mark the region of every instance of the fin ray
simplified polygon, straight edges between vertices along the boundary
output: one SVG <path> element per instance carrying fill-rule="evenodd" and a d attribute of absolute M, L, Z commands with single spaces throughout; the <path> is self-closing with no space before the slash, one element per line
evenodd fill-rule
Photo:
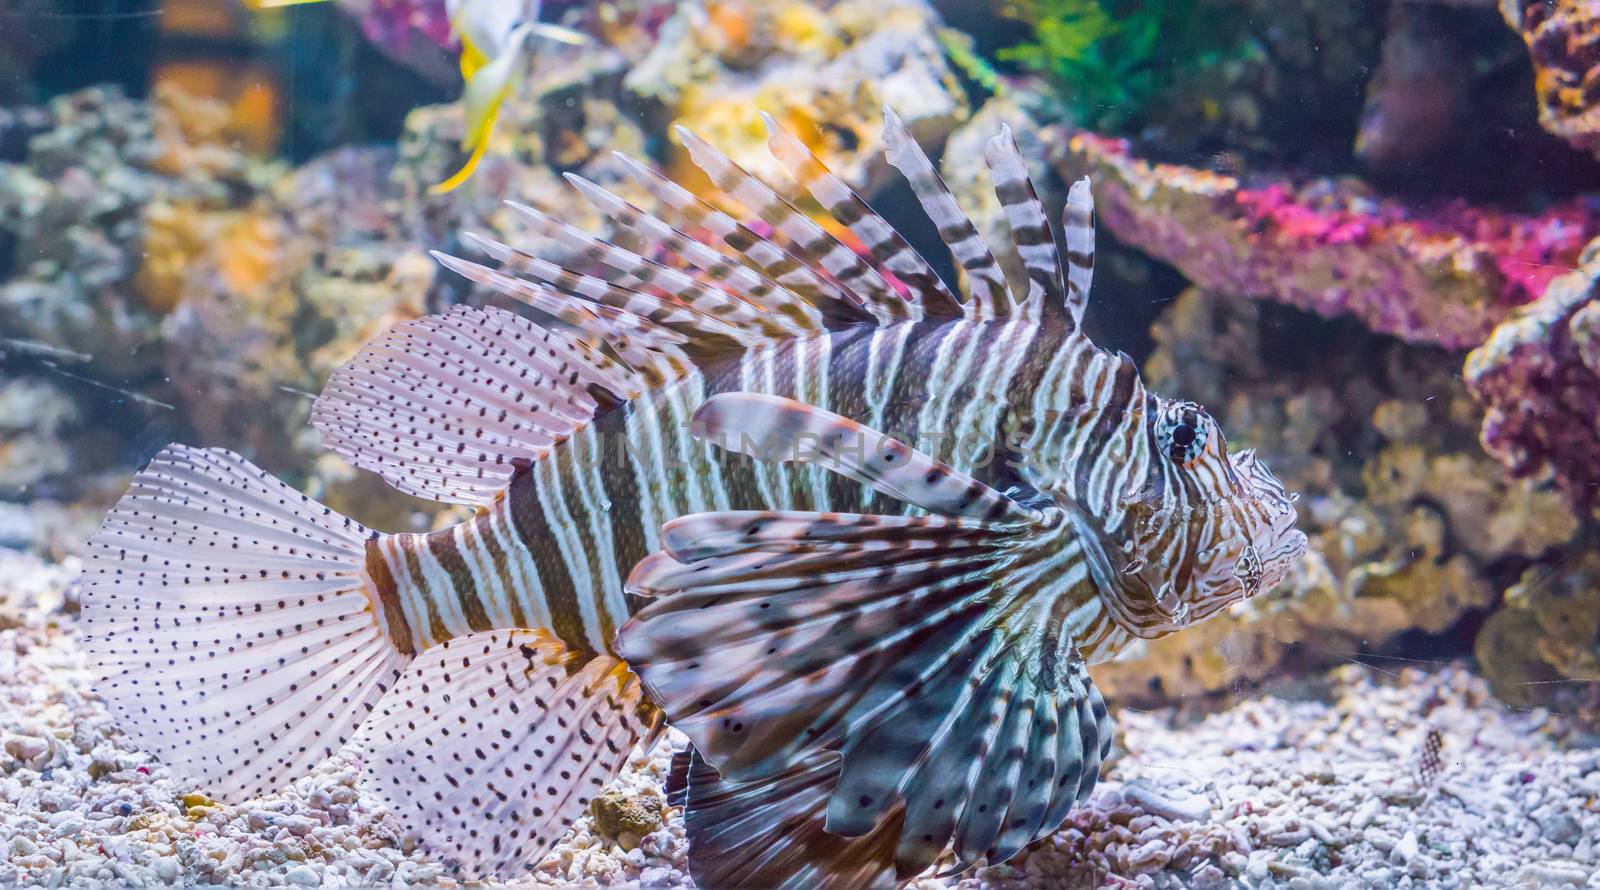
<path fill-rule="evenodd" d="M 977 318 L 1005 317 L 1017 302 L 995 257 L 925 154 L 893 110 L 885 109 L 884 139 L 889 161 L 905 176 L 928 216 L 932 220 L 957 263 L 966 273 L 969 294 L 968 315 Z"/>
<path fill-rule="evenodd" d="M 418 827 L 425 844 L 464 877 L 511 876 L 541 859 L 623 766 L 633 748 L 652 728 L 651 710 L 640 702 L 638 681 L 617 658 L 576 653 L 543 630 L 482 631 L 446 641 L 422 654 L 379 707 L 368 732 L 367 781 L 398 813 Z"/>

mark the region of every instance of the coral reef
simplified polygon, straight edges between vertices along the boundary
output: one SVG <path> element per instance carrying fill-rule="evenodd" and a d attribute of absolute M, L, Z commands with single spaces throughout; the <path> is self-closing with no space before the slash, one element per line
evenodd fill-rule
<path fill-rule="evenodd" d="M 1600 153 L 1600 8 L 1590 0 L 1500 0 L 1500 8 L 1508 24 L 1523 36 L 1534 65 L 1541 123 L 1548 131 L 1567 140 L 1574 148 Z"/>
<path fill-rule="evenodd" d="M 1116 237 L 1178 267 L 1193 283 L 1212 290 L 1274 300 L 1325 315 L 1353 314 L 1371 329 L 1413 342 L 1456 348 L 1475 346 L 1515 307 L 1535 300 L 1554 276 L 1574 264 L 1584 244 L 1600 230 L 1600 204 L 1575 198 L 1534 217 L 1457 203 L 1424 210 L 1373 196 L 1347 180 L 1275 181 L 1254 185 L 1231 176 L 1170 164 L 1153 164 L 1133 157 L 1126 143 L 1081 133 L 1072 137 L 1061 168 L 1065 177 L 1088 172 L 1096 178 L 1098 216 Z"/>
<path fill-rule="evenodd" d="M 16 268 L 0 288 L 0 318 L 7 330 L 54 348 L 92 356 L 99 371 L 128 378 L 159 367 L 160 318 L 177 300 L 172 268 L 184 262 L 185 239 L 174 234 L 168 207 L 210 212 L 232 209 L 282 173 L 278 165 L 237 153 L 228 108 L 169 90 L 158 90 L 150 103 L 129 100 L 113 88 L 95 88 L 57 98 L 48 106 L 49 126 L 32 136 L 20 162 L 0 164 L 0 231 L 10 242 Z M 210 232 L 196 232 L 191 239 L 204 239 Z M 145 254 L 153 250 L 155 258 L 146 266 Z"/>
<path fill-rule="evenodd" d="M 821 4 L 792 0 L 719 0 L 704 5 L 704 17 L 687 5 L 661 27 L 658 45 L 627 74 L 627 88 L 664 106 L 672 122 L 690 128 L 755 173 L 783 181 L 782 169 L 766 149 L 766 134 L 752 111 L 763 109 L 808 141 L 812 150 L 853 186 L 866 187 L 881 153 L 882 108 L 891 105 L 921 141 L 936 144 L 968 113 L 966 98 L 948 64 L 938 37 L 939 18 L 924 0 L 843 0 Z"/>
<path fill-rule="evenodd" d="M 271 463 L 304 466 L 305 458 L 287 450 L 284 431 L 303 428 L 308 400 L 329 373 L 365 341 L 400 320 L 421 314 L 434 276 L 433 262 L 382 211 L 393 153 L 375 149 L 345 149 L 300 168 L 243 211 L 227 215 L 179 211 L 179 223 L 197 234 L 190 241 L 200 249 L 182 260 L 184 298 L 164 324 L 167 370 L 177 385 L 177 399 L 185 417 L 204 440 L 234 443 Z"/>
<path fill-rule="evenodd" d="M 459 49 L 454 38 L 444 0 L 339 0 L 337 5 L 359 23 L 363 36 L 383 53 L 433 79 L 447 81 L 455 79 L 455 67 L 449 53 L 442 51 Z"/>
<path fill-rule="evenodd" d="M 1464 373 L 1469 387 L 1486 408 L 1481 435 L 1483 446 L 1518 476 L 1550 473 L 1580 508 L 1594 505 L 1600 495 L 1600 242 L 1598 238 L 1583 252 L 1579 268 L 1552 281 L 1538 300 L 1522 308 L 1498 326 L 1483 344 L 1468 355 Z"/>
<path fill-rule="evenodd" d="M 1496 603 L 1505 566 L 1526 566 L 1572 541 L 1580 524 L 1559 491 L 1530 479 L 1508 480 L 1474 444 L 1479 411 L 1442 353 L 1369 335 L 1350 323 L 1321 333 L 1322 347 L 1286 347 L 1283 342 L 1306 344 L 1308 320 L 1282 308 L 1223 298 L 1192 288 L 1166 309 L 1153 331 L 1157 346 L 1144 367 L 1151 388 L 1211 405 L 1234 448 L 1255 447 L 1290 489 L 1301 493 L 1301 526 L 1311 539 L 1310 551 L 1287 583 L 1207 622 L 1141 648 L 1097 674 L 1108 693 L 1136 698 L 1197 694 L 1268 677 L 1290 656 L 1314 663 L 1327 663 L 1365 649 L 1378 650 L 1408 632 L 1439 633 Z"/>

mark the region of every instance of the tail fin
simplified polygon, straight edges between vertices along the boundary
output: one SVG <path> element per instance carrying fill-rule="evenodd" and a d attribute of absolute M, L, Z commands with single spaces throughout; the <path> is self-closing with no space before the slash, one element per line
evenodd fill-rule
<path fill-rule="evenodd" d="M 83 578 L 83 610 L 91 665 L 99 676 L 97 687 L 125 731 L 141 746 L 218 798 L 238 801 L 268 792 L 303 774 L 346 742 L 410 659 L 387 636 L 364 568 L 370 531 L 301 494 L 230 451 L 169 445 L 139 474 L 90 542 Z"/>

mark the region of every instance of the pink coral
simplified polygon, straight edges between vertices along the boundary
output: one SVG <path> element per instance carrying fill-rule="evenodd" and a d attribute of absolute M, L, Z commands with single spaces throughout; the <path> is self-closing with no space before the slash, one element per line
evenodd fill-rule
<path fill-rule="evenodd" d="M 1465 367 L 1466 382 L 1486 409 L 1480 436 L 1485 448 L 1518 476 L 1548 471 L 1577 505 L 1593 506 L 1600 494 L 1600 242 L 1599 238 L 1584 252 L 1582 267 L 1552 281 L 1542 296 L 1502 323 L 1482 345 L 1469 354 Z"/>
<path fill-rule="evenodd" d="M 453 36 L 443 0 L 365 0 L 360 11 L 352 10 L 357 16 L 365 38 L 384 49 L 407 50 L 417 34 L 440 47 L 455 49 L 457 44 Z"/>
<path fill-rule="evenodd" d="M 1100 217 L 1119 238 L 1177 267 L 1195 283 L 1212 290 L 1275 300 L 1327 315 L 1351 314 L 1374 330 L 1410 341 L 1459 348 L 1476 345 L 1515 308 L 1538 298 L 1552 278 L 1573 267 L 1584 244 L 1600 231 L 1600 204 L 1577 198 L 1534 217 L 1457 201 L 1427 209 L 1369 196 L 1356 184 L 1345 180 L 1275 181 L 1253 186 L 1233 177 L 1170 164 L 1153 164 L 1134 158 L 1125 142 L 1081 133 L 1070 140 L 1072 176 L 1084 162 L 1095 177 Z"/>

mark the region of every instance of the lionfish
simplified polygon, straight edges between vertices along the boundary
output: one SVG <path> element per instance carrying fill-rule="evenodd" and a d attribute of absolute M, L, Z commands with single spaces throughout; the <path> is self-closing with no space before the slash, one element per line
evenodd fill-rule
<path fill-rule="evenodd" d="M 772 151 L 808 194 L 861 243 L 853 250 L 777 191 L 689 132 L 679 133 L 693 161 L 748 214 L 748 224 L 627 157 L 620 162 L 660 208 L 651 213 L 576 175 L 569 181 L 622 231 L 660 249 L 651 259 L 515 204 L 536 230 L 590 266 L 583 272 L 483 237 L 472 239 L 500 268 L 435 254 L 447 268 L 535 308 L 544 320 L 466 306 L 399 324 L 334 373 L 312 412 L 327 446 L 409 494 L 477 508 L 473 518 L 432 534 L 380 534 L 332 512 L 229 451 L 169 445 L 138 475 L 91 542 L 82 600 L 99 690 L 128 734 L 198 786 L 233 801 L 272 791 L 362 733 L 365 778 L 438 856 L 467 876 L 508 875 L 539 861 L 641 743 L 673 724 L 693 742 L 675 761 L 668 798 L 685 809 L 692 875 L 704 886 L 868 887 L 1005 860 L 1056 829 L 1093 787 L 1113 730 L 1087 667 L 1137 640 L 1164 636 L 1277 583 L 1304 548 L 1291 497 L 1252 452 L 1233 453 L 1204 408 L 1148 393 L 1130 357 L 1098 349 L 1080 329 L 1092 272 L 1092 202 L 1087 178 L 1072 185 L 1064 213 L 1066 270 L 1010 132 L 988 142 L 985 155 L 1027 282 L 1020 294 L 900 120 L 886 111 L 885 146 L 964 273 L 956 289 L 797 139 L 766 118 Z"/>

